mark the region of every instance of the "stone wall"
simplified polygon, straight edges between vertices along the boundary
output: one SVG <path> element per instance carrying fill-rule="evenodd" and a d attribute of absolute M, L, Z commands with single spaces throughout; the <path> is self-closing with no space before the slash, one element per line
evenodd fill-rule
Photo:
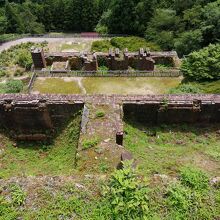
<path fill-rule="evenodd" d="M 44 54 L 42 49 L 38 49 L 32 50 L 32 55 L 33 61 L 35 68 L 40 68 L 39 63 L 41 58 L 47 66 L 53 64 L 53 62 L 64 62 L 69 61 L 70 66 L 71 70 L 76 70 L 97 71 L 98 67 L 104 64 L 108 67 L 109 70 L 128 70 L 130 67 L 142 71 L 153 71 L 155 64 L 162 64 L 167 65 L 171 67 L 179 67 L 179 59 L 177 54 L 175 51 L 167 52 L 148 52 L 142 48 L 137 52 L 129 52 L 126 48 L 123 52 L 118 49 L 112 50 L 111 48 L 108 53 L 99 52 L 93 53 L 81 52 L 83 53 L 75 52 L 65 52 L 50 53 Z M 46 66 L 44 65 L 42 68 Z"/>
<path fill-rule="evenodd" d="M 62 128 L 69 119 L 76 113 L 83 109 L 84 104 L 109 105 L 113 106 L 118 105 L 122 106 L 122 112 L 118 111 L 118 127 L 117 132 L 122 132 L 121 124 L 122 120 L 131 119 L 144 123 L 155 123 L 153 124 L 168 123 L 220 123 L 220 95 L 161 95 L 133 96 L 111 95 L 93 95 L 89 96 L 85 95 L 23 95 L 19 94 L 17 95 L 5 94 L 0 96 L 0 129 L 7 129 L 13 137 L 20 140 L 40 140 L 45 139 L 52 134 L 58 128 Z"/>
<path fill-rule="evenodd" d="M 84 106 L 82 102 L 73 102 L 58 100 L 50 100 L 52 101 L 42 99 L 24 100 L 17 99 L 12 96 L 7 99 L 0 99 L 0 129 L 6 129 L 10 134 L 13 138 L 20 140 L 42 140 L 46 139 L 53 134 L 55 130 L 63 127 L 69 119 L 81 110 Z"/>
<path fill-rule="evenodd" d="M 165 123 L 169 124 L 174 123 L 211 123 L 220 122 L 220 101 L 218 100 L 213 101 L 209 100 L 205 101 L 198 99 L 191 100 L 187 100 L 187 95 L 185 100 L 165 100 L 150 102 L 136 102 L 130 103 L 128 102 L 123 104 L 124 120 L 132 120 L 143 123 L 147 123 L 158 124 Z"/>

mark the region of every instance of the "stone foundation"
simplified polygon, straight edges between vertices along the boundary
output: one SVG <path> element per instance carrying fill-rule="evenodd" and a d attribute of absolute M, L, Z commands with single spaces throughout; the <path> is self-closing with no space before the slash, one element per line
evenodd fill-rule
<path fill-rule="evenodd" d="M 123 133 L 123 120 L 132 119 L 144 123 L 151 123 L 155 124 L 166 123 L 220 123 L 220 95 L 182 95 L 138 96 L 96 95 L 92 96 L 74 95 L 14 95 L 6 94 L 4 95 L 0 95 L 0 128 L 8 130 L 14 138 L 21 140 L 37 140 L 46 139 L 56 129 L 66 125 L 64 124 L 76 113 L 83 109 L 84 104 L 89 103 L 100 105 L 121 106 L 122 110 L 116 111 L 117 125 L 116 123 L 115 138 L 117 134 L 124 134 Z M 118 135 L 118 143 L 122 145 L 123 139 L 120 135 Z"/>

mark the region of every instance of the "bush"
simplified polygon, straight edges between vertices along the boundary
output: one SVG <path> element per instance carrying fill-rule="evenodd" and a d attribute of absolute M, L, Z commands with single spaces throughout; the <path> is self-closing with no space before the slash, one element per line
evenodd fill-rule
<path fill-rule="evenodd" d="M 108 52 L 111 47 L 112 49 L 112 46 L 109 40 L 102 40 L 100 41 L 94 41 L 92 44 L 91 50 L 93 51 L 104 52 Z"/>
<path fill-rule="evenodd" d="M 121 50 L 125 50 L 123 49 L 128 48 L 129 51 L 137 51 L 141 48 L 148 48 L 149 50 L 156 51 L 160 50 L 160 47 L 154 43 L 148 42 L 143 38 L 137 37 L 115 37 L 110 40 L 112 47 L 119 48 Z"/>
<path fill-rule="evenodd" d="M 20 51 L 17 58 L 17 62 L 16 63 L 20 66 L 27 69 L 27 70 L 31 69 L 32 64 L 32 60 L 30 52 L 28 52 L 24 49 Z"/>
<path fill-rule="evenodd" d="M 123 170 L 118 170 L 114 172 L 110 180 L 109 185 L 105 187 L 104 196 L 107 197 L 111 205 L 112 212 L 113 218 L 111 219 L 121 219 L 119 220 L 128 219 L 146 219 L 149 212 L 148 201 L 148 189 L 145 185 L 141 184 L 141 182 L 137 177 L 136 171 L 132 167 L 132 161 L 125 161 Z"/>
<path fill-rule="evenodd" d="M 202 93 L 202 90 L 196 85 L 188 83 L 189 84 L 180 84 L 178 87 L 170 89 L 169 92 L 171 94 L 186 94 L 190 93 L 195 94 Z"/>
<path fill-rule="evenodd" d="M 21 80 L 8 80 L 5 85 L 5 93 L 18 93 L 22 91 L 23 89 L 23 84 Z"/>
<path fill-rule="evenodd" d="M 197 52 L 192 52 L 187 58 L 183 60 L 183 62 L 181 66 L 181 71 L 183 72 L 184 76 L 190 79 L 198 81 L 207 80 L 216 80 L 220 79 L 220 44 L 212 45 L 212 44 L 207 47 L 202 49 Z"/>
<path fill-rule="evenodd" d="M 155 51 L 159 51 L 160 49 L 161 48 L 157 45 L 151 42 L 147 42 L 144 38 L 136 37 L 115 37 L 110 40 L 94 41 L 92 45 L 92 51 L 108 52 L 109 48 L 118 48 L 121 50 L 125 50 L 123 49 L 128 48 L 129 51 L 137 51 L 141 48 L 147 48 L 150 50 Z"/>

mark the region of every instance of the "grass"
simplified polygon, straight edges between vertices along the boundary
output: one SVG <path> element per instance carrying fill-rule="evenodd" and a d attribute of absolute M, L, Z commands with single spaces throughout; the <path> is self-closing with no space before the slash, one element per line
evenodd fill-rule
<path fill-rule="evenodd" d="M 71 175 L 74 171 L 75 158 L 76 150 L 78 144 L 79 132 L 80 120 L 81 120 L 80 116 L 76 116 L 62 132 L 55 139 L 52 143 L 27 143 L 19 142 L 15 147 L 14 142 L 2 135 L 0 137 L 1 148 L 0 161 L 0 168 L 1 166 L 0 177 L 3 178 L 8 178 L 14 176 L 26 176 L 33 175 L 31 176 L 45 175 Z"/>
<path fill-rule="evenodd" d="M 81 86 L 85 88 L 86 94 L 147 94 L 162 94 L 167 93 L 169 89 L 177 86 L 181 82 L 181 78 L 171 78 L 165 77 L 161 78 L 153 77 L 132 77 L 128 78 L 122 77 L 86 77 L 78 79 L 73 77 L 66 80 L 61 78 L 39 78 L 35 81 L 34 86 L 32 91 L 33 93 L 40 92 L 38 93 L 71 94 L 81 94 L 83 93 L 79 84 L 79 80 L 81 80 Z"/>
<path fill-rule="evenodd" d="M 143 94 L 141 95 L 148 94 L 162 94 L 167 93 L 169 89 L 175 87 L 181 82 L 181 78 L 169 78 L 163 77 L 165 78 L 149 77 L 150 78 L 144 77 L 136 77 L 132 78 L 118 77 L 104 77 L 106 78 L 99 77 L 91 78 L 87 77 L 89 78 L 83 78 L 82 82 L 87 92 L 87 94 Z"/>
<path fill-rule="evenodd" d="M 64 79 L 60 78 L 37 78 L 37 79 L 34 84 L 33 90 L 32 91 L 34 92 L 38 92 L 46 94 L 81 94 L 81 91 L 77 81 L 72 80 L 70 81 L 65 81 Z"/>
<path fill-rule="evenodd" d="M 160 174 L 167 174 L 176 176 L 179 170 L 184 166 L 191 165 L 208 172 L 212 175 L 220 176 L 220 141 L 218 131 L 220 125 L 210 125 L 206 127 L 187 125 L 175 125 L 147 126 L 143 126 L 139 124 L 131 123 L 125 123 L 125 147 L 130 151 L 131 151 L 140 164 L 142 172 L 147 175 Z"/>
<path fill-rule="evenodd" d="M 104 52 L 108 52 L 109 48 L 118 48 L 121 50 L 125 50 L 123 49 L 128 48 L 129 51 L 137 52 L 140 48 L 147 48 L 151 50 L 152 51 L 159 51 L 160 49 L 160 47 L 154 43 L 150 42 L 148 42 L 143 38 L 131 36 L 132 37 L 115 37 L 110 40 L 93 41 L 91 50 L 93 51 Z"/>

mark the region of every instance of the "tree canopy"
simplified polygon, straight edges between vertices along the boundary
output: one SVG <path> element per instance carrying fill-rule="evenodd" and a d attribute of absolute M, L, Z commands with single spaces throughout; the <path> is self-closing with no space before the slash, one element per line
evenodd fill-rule
<path fill-rule="evenodd" d="M 101 33 L 120 34 L 132 35 L 144 37 L 160 46 L 164 50 L 176 50 L 180 56 L 186 55 L 193 51 L 195 51 L 207 46 L 211 43 L 214 44 L 219 42 L 220 38 L 220 0 L 11 0 L 7 0 L 0 3 L 0 34 L 11 33 L 31 33 L 33 34 L 53 31 L 62 32 L 78 32 L 97 31 Z"/>

